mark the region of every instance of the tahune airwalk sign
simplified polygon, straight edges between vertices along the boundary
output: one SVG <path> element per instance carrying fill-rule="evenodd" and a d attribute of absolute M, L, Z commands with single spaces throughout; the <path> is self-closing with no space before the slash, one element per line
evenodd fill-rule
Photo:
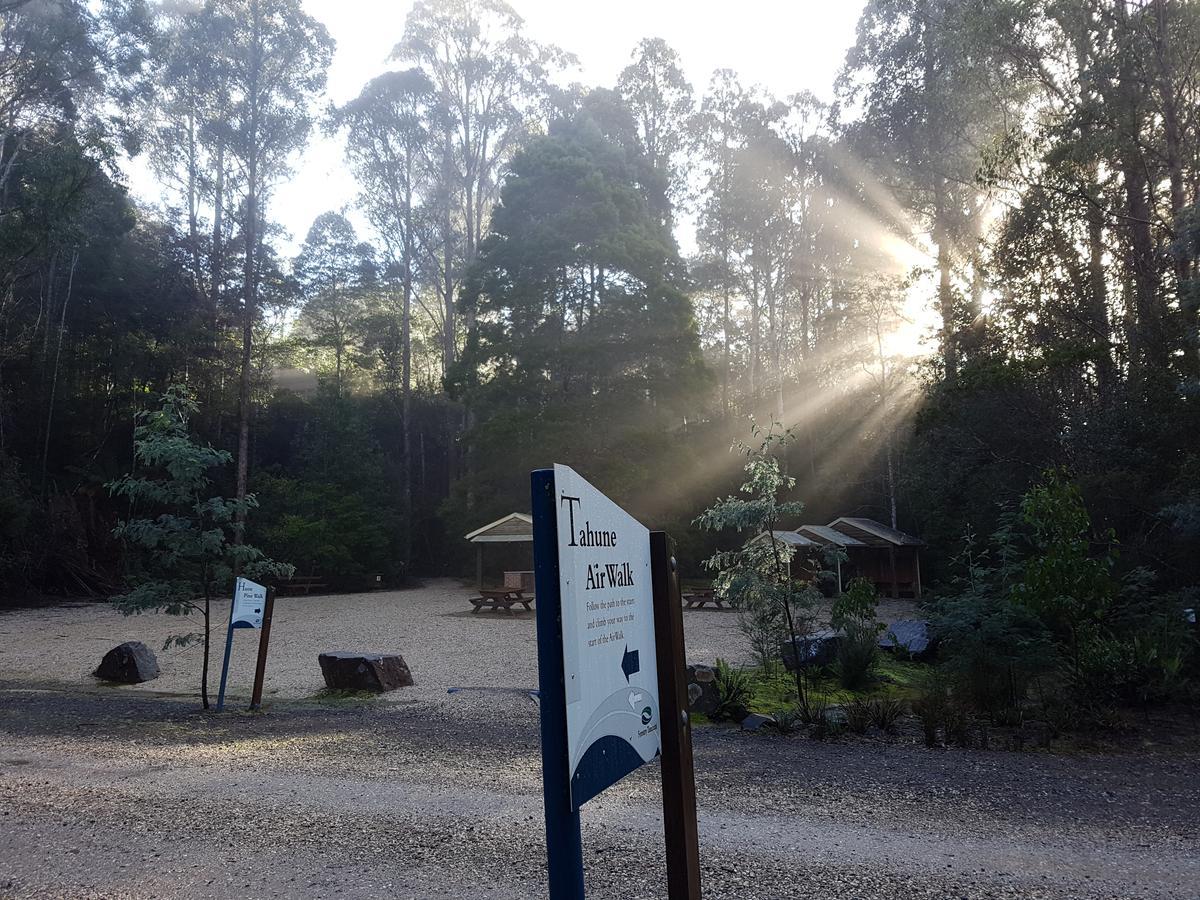
<path fill-rule="evenodd" d="M 660 718 L 650 565 L 649 530 L 566 466 L 554 466 L 562 627 L 562 645 L 572 808 L 576 808 L 644 763 L 653 760 L 661 750 Z"/>
<path fill-rule="evenodd" d="M 698 851 L 689 725 L 687 721 L 679 582 L 667 535 L 650 531 L 571 469 L 557 464 L 552 470 L 537 470 L 531 475 L 537 614 L 541 728 L 550 900 L 580 900 L 584 893 L 579 807 L 632 771 L 661 754 L 670 900 L 699 898 Z"/>

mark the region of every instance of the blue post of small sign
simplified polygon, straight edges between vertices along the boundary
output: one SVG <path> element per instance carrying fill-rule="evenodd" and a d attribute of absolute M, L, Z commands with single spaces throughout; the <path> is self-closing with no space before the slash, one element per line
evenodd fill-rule
<path fill-rule="evenodd" d="M 550 900 L 584 900 L 584 882 L 580 814 L 571 808 L 562 632 L 554 474 L 551 468 L 531 472 L 531 501 L 533 528 L 541 739 L 547 852 Z"/>
<path fill-rule="evenodd" d="M 217 713 L 223 711 L 228 673 L 231 657 L 233 634 L 233 617 L 236 601 L 231 601 L 230 615 L 227 630 L 227 637 L 218 697 L 216 708 Z"/>

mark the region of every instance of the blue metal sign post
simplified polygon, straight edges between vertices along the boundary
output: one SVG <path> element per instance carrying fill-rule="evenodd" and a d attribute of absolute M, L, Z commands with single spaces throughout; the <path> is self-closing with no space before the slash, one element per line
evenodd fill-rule
<path fill-rule="evenodd" d="M 553 470 L 536 470 L 531 475 L 531 492 L 533 527 L 541 738 L 550 900 L 584 900 L 584 883 L 580 815 L 571 805 L 566 716 L 566 695 L 562 646 L 562 624 L 557 541 L 557 521 Z"/>

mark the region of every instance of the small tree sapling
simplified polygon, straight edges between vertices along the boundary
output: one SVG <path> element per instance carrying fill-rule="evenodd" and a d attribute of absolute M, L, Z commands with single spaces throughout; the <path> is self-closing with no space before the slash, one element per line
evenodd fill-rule
<path fill-rule="evenodd" d="M 197 442 L 189 433 L 188 420 L 199 409 L 183 387 L 170 387 L 157 409 L 140 413 L 135 431 L 135 471 L 107 485 L 110 494 L 129 500 L 129 518 L 119 522 L 113 533 L 125 546 L 130 567 L 126 592 L 112 599 L 115 606 L 127 615 L 159 610 L 171 615 L 202 614 L 204 631 L 171 636 L 165 646 L 184 646 L 203 641 L 201 696 L 203 708 L 209 709 L 208 682 L 211 639 L 211 604 L 217 593 L 231 590 L 235 572 L 256 580 L 291 576 L 294 567 L 267 559 L 258 549 L 235 541 L 236 523 L 258 504 L 253 494 L 240 501 L 211 495 L 210 471 L 231 463 L 231 454 Z"/>
<path fill-rule="evenodd" d="M 713 584 L 717 592 L 740 610 L 742 627 L 762 654 L 763 634 L 774 628 L 777 636 L 788 641 L 796 656 L 794 674 L 798 701 L 802 709 L 808 706 L 808 693 L 800 654 L 801 638 L 811 631 L 812 607 L 817 593 L 813 585 L 793 579 L 791 572 L 793 549 L 773 536 L 781 520 L 800 516 L 804 504 L 780 499 L 795 486 L 795 479 L 783 474 L 777 453 L 792 440 L 791 432 L 774 422 L 766 431 L 754 424 L 750 431 L 755 444 L 738 443 L 735 448 L 746 457 L 746 480 L 739 488 L 744 497 L 731 496 L 719 500 L 696 519 L 697 526 L 714 531 L 729 529 L 750 534 L 740 549 L 716 553 L 704 562 L 707 568 L 717 573 Z"/>

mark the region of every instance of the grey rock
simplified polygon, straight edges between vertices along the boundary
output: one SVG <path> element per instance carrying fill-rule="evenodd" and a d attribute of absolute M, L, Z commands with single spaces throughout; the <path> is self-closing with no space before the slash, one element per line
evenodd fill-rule
<path fill-rule="evenodd" d="M 688 693 L 690 712 L 711 716 L 720 704 L 720 697 L 717 690 L 714 669 L 708 666 L 696 665 L 687 667 Z"/>
<path fill-rule="evenodd" d="M 399 654 L 363 653 L 333 651 L 319 654 L 319 661 L 324 679 L 328 688 L 336 690 L 384 692 L 415 684 L 408 666 Z"/>
<path fill-rule="evenodd" d="M 755 732 L 768 725 L 773 726 L 777 724 L 776 720 L 773 716 L 758 714 L 750 714 L 741 721 L 741 730 Z"/>
<path fill-rule="evenodd" d="M 844 638 L 844 634 L 830 629 L 822 629 L 807 635 L 798 636 L 793 647 L 790 642 L 785 642 L 780 648 L 784 663 L 788 671 L 795 671 L 797 658 L 801 667 L 830 665 L 836 657 L 839 645 Z"/>
<path fill-rule="evenodd" d="M 155 655 L 145 644 L 139 641 L 130 641 L 119 645 L 106 653 L 94 674 L 98 678 L 106 681 L 129 684 L 137 684 L 157 678 L 160 672 Z"/>
<path fill-rule="evenodd" d="M 879 641 L 880 648 L 891 651 L 902 650 L 914 659 L 923 660 L 933 655 L 935 642 L 931 634 L 928 621 L 923 620 L 896 620 L 881 635 Z"/>

